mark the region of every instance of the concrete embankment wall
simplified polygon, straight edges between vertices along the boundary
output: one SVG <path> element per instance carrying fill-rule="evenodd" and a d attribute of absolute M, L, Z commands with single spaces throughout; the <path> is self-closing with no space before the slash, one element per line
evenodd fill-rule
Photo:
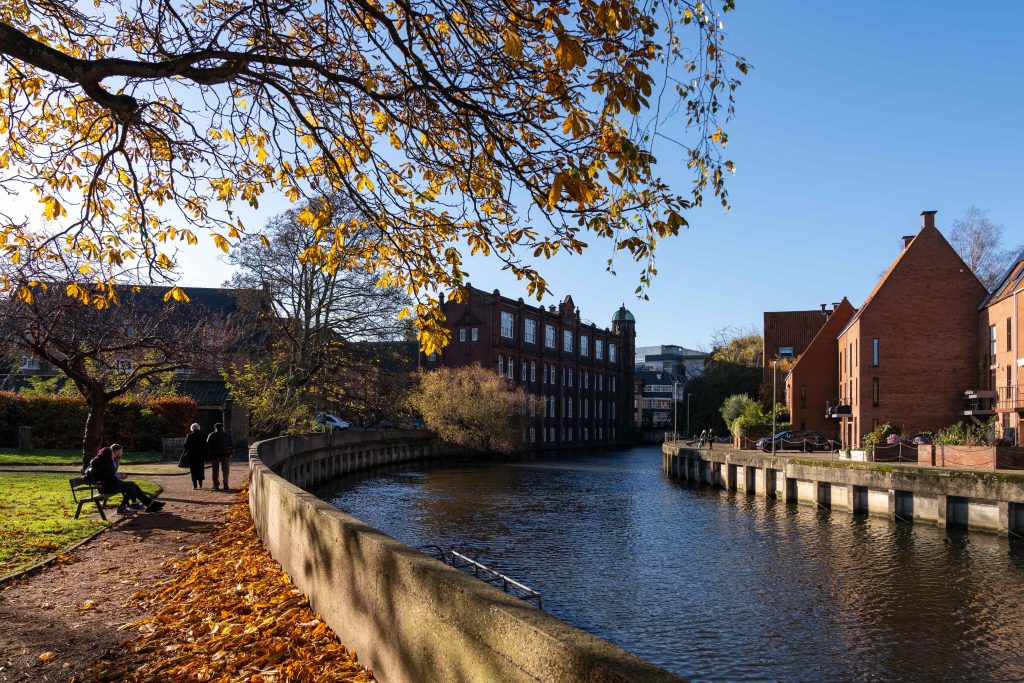
<path fill-rule="evenodd" d="M 749 451 L 696 449 L 664 444 L 663 449 L 663 471 L 670 476 L 795 503 L 936 524 L 942 527 L 955 526 L 1004 534 L 1024 535 L 1024 475 L 1010 475 L 981 471 L 922 468 L 833 460 L 818 460 L 776 456 Z"/>
<path fill-rule="evenodd" d="M 568 625 L 499 590 L 416 551 L 302 490 L 343 474 L 366 468 L 438 456 L 430 441 L 416 434 L 351 433 L 343 435 L 316 435 L 306 438 L 284 437 L 255 444 L 250 451 L 250 509 L 259 535 L 270 552 L 309 599 L 312 607 L 376 676 L 386 683 L 398 681 L 679 681 L 676 677 L 600 639 Z"/>

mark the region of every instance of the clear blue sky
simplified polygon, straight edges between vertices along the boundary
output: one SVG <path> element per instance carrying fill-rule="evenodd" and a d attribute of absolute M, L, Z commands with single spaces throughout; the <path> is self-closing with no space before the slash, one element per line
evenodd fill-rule
<path fill-rule="evenodd" d="M 900 236 L 917 232 L 921 210 L 938 209 L 937 225 L 945 231 L 972 203 L 989 211 L 990 218 L 1004 225 L 1008 244 L 1024 243 L 1024 81 L 1020 69 L 1024 3 L 1006 1 L 970 4 L 919 0 L 846 2 L 737 0 L 737 10 L 725 16 L 729 47 L 755 65 L 737 94 L 737 117 L 729 127 L 728 155 L 738 166 L 729 188 L 732 210 L 727 214 L 715 205 L 690 214 L 691 229 L 660 247 L 659 274 L 647 303 L 635 300 L 638 269 L 630 260 L 619 260 L 617 278 L 603 270 L 610 248 L 598 242 L 585 257 L 555 259 L 544 268 L 558 300 L 570 292 L 586 318 L 604 323 L 622 301 L 636 314 L 639 345 L 671 343 L 693 347 L 706 344 L 713 329 L 731 325 L 760 327 L 762 311 L 810 308 L 848 296 L 857 307 L 898 252 Z M 473 285 L 523 297 L 526 290 L 488 261 L 471 261 Z M 187 258 L 185 284 L 218 286 L 229 271 L 205 258 Z M 667 146 L 661 159 L 662 174 L 685 192 L 690 182 L 684 167 L 674 168 Z"/>

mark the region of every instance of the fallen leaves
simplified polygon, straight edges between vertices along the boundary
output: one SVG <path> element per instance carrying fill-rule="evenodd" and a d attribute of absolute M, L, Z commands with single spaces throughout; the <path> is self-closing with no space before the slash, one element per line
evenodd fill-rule
<path fill-rule="evenodd" d="M 56 653 L 51 651 L 47 651 L 39 655 L 39 660 L 44 663 L 47 663 L 51 661 L 56 657 Z"/>
<path fill-rule="evenodd" d="M 99 664 L 93 675 L 102 680 L 146 681 L 167 680 L 214 680 L 228 682 L 335 681 L 372 682 L 373 674 L 358 664 L 356 655 L 340 644 L 332 630 L 310 609 L 306 597 L 294 587 L 263 546 L 254 529 L 243 490 L 227 515 L 227 520 L 209 540 L 191 549 L 187 558 L 167 562 L 169 579 L 131 598 L 152 615 L 122 628 L 138 630 L 139 636 L 113 660 Z"/>

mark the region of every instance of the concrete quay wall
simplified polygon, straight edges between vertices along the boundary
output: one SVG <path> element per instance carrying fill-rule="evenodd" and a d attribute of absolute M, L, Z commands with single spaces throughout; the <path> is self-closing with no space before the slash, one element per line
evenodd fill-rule
<path fill-rule="evenodd" d="M 324 620 L 380 681 L 592 681 L 597 682 L 674 681 L 678 678 L 598 638 L 570 626 L 501 591 L 425 555 L 324 502 L 302 489 L 360 469 L 446 455 L 422 435 L 405 432 L 284 437 L 258 443 L 250 448 L 250 509 L 259 535 L 270 552 Z"/>
<path fill-rule="evenodd" d="M 1002 534 L 1024 535 L 1024 475 L 1011 475 L 981 471 L 939 469 L 764 454 L 753 451 L 696 449 L 666 443 L 663 447 L 663 471 L 670 476 L 755 495 L 777 498 L 786 502 L 936 524 L 941 527 L 959 527 Z"/>

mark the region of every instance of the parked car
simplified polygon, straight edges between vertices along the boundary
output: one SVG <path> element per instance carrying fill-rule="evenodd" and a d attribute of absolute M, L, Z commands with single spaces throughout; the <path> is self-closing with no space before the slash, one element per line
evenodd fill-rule
<path fill-rule="evenodd" d="M 774 451 L 792 450 L 810 452 L 821 450 L 831 450 L 831 442 L 818 432 L 807 430 L 793 430 L 781 432 L 772 437 L 764 437 L 757 442 L 756 447 L 765 452 L 772 452 L 772 442 L 775 442 Z"/>
<path fill-rule="evenodd" d="M 346 421 L 332 414 L 321 413 L 316 416 L 316 423 L 327 431 L 331 432 L 336 431 L 342 431 L 350 429 L 350 424 Z"/>

